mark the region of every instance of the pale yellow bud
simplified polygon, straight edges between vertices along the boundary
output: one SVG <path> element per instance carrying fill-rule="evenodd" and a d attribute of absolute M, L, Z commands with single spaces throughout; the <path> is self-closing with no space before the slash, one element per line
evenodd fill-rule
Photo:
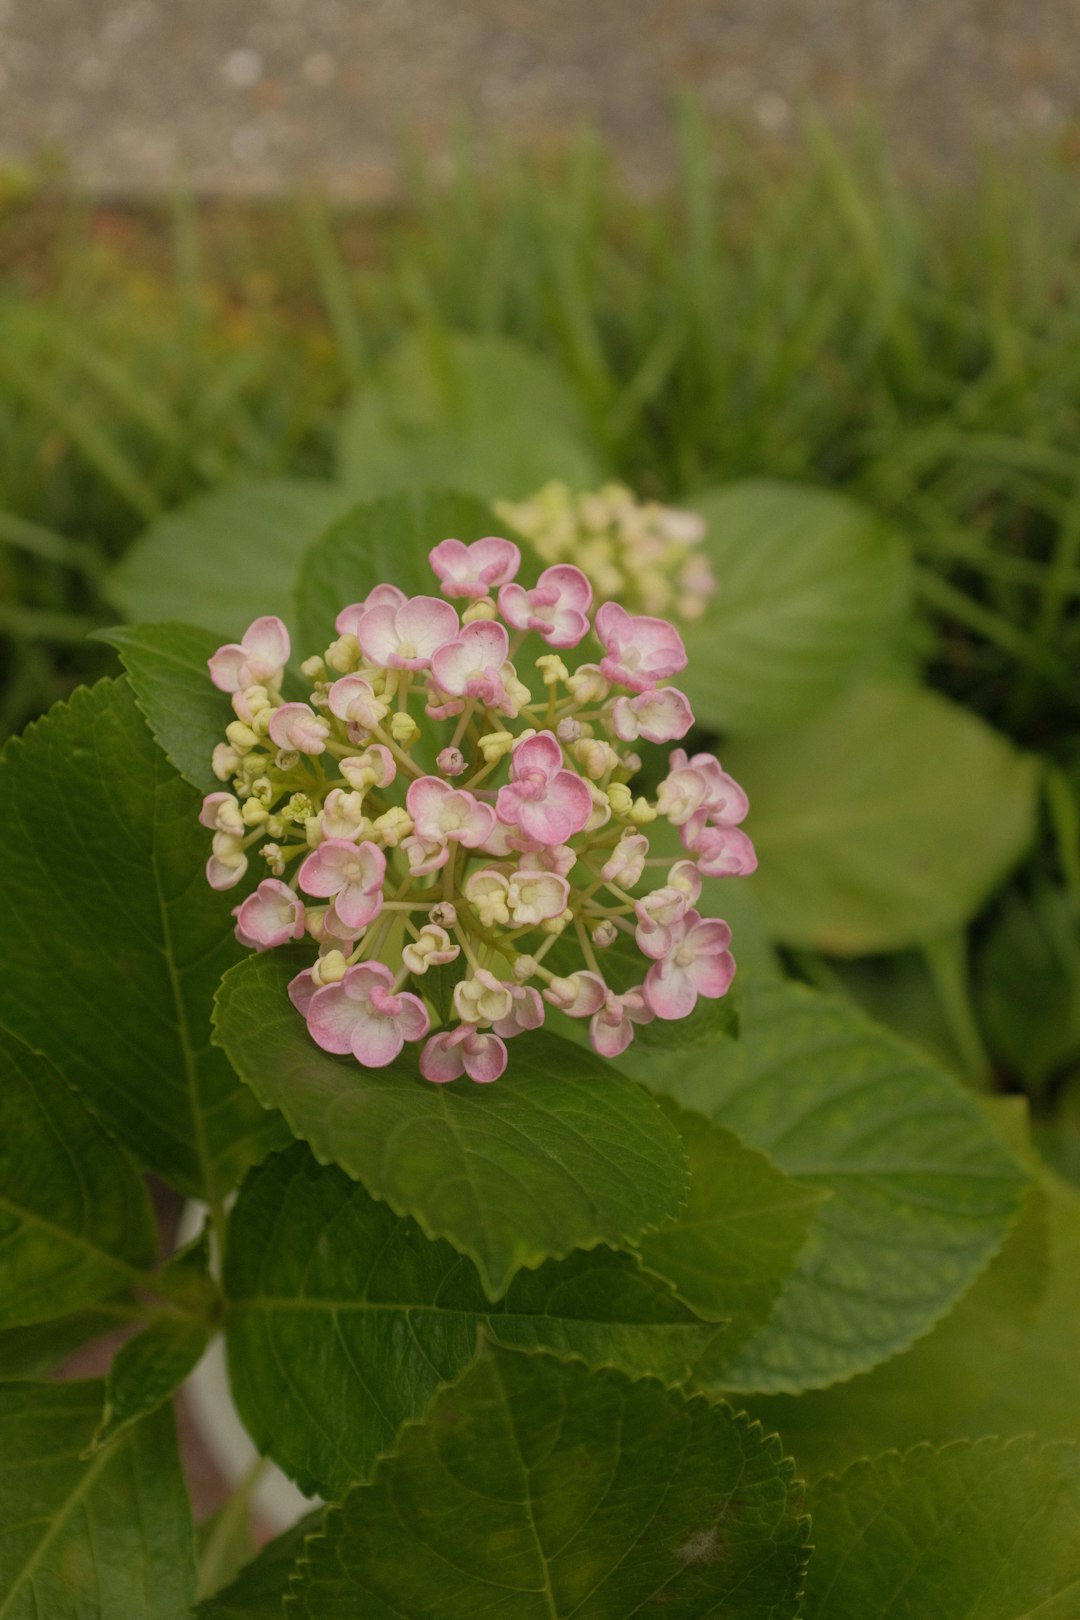
<path fill-rule="evenodd" d="M 413 832 L 413 821 L 404 807 L 396 806 L 391 808 L 372 822 L 372 831 L 381 841 L 385 847 L 394 848 Z"/>
<path fill-rule="evenodd" d="M 658 812 L 655 806 L 650 805 L 646 798 L 640 795 L 633 803 L 629 813 L 629 819 L 637 825 L 644 825 L 657 819 Z"/>
<path fill-rule="evenodd" d="M 568 908 L 561 916 L 543 921 L 540 925 L 540 929 L 545 933 L 559 935 L 565 930 L 566 926 L 573 921 L 573 911 Z"/>
<path fill-rule="evenodd" d="M 312 979 L 320 986 L 340 982 L 343 978 L 348 966 L 345 955 L 338 949 L 332 949 L 317 959 L 312 968 Z"/>
<path fill-rule="evenodd" d="M 583 705 L 603 701 L 610 691 L 610 684 L 597 665 L 586 664 L 581 666 L 567 679 L 566 684 L 575 702 Z"/>
<path fill-rule="evenodd" d="M 272 839 L 279 839 L 285 835 L 287 830 L 287 823 L 280 815 L 274 815 L 269 817 L 265 824 L 265 831 Z"/>
<path fill-rule="evenodd" d="M 328 647 L 324 656 L 325 665 L 339 674 L 351 673 L 361 661 L 361 651 L 356 637 L 351 632 L 339 637 Z"/>
<path fill-rule="evenodd" d="M 227 725 L 225 734 L 229 742 L 237 753 L 242 756 L 258 745 L 260 739 L 253 729 L 240 720 L 234 720 Z"/>
<path fill-rule="evenodd" d="M 229 780 L 236 772 L 240 765 L 240 756 L 234 748 L 225 743 L 218 743 L 213 750 L 211 765 L 213 773 L 218 780 L 223 782 Z"/>
<path fill-rule="evenodd" d="M 518 983 L 525 983 L 537 973 L 539 965 L 535 957 L 530 955 L 522 954 L 517 957 L 513 963 L 512 968 L 513 976 Z"/>
<path fill-rule="evenodd" d="M 244 804 L 241 812 L 243 821 L 246 827 L 251 828 L 261 825 L 268 820 L 268 812 L 265 805 L 253 796 L 248 798 Z"/>
<path fill-rule="evenodd" d="M 393 715 L 390 721 L 390 733 L 394 740 L 402 747 L 406 749 L 410 748 L 420 736 L 420 729 L 416 721 L 407 712 L 399 711 Z"/>
<path fill-rule="evenodd" d="M 567 682 L 569 675 L 568 668 L 560 656 L 554 653 L 539 656 L 535 661 L 536 668 L 541 672 L 545 686 L 551 687 L 561 682 Z"/>
<path fill-rule="evenodd" d="M 464 611 L 461 616 L 463 624 L 484 620 L 488 621 L 493 620 L 497 617 L 497 608 L 495 602 L 489 597 L 483 597 L 473 601 Z"/>
<path fill-rule="evenodd" d="M 607 796 L 612 811 L 616 816 L 625 817 L 630 814 L 633 803 L 633 796 L 627 786 L 622 783 L 613 783 L 608 790 Z"/>
<path fill-rule="evenodd" d="M 300 667 L 306 678 L 314 682 L 325 681 L 327 672 L 324 659 L 316 654 L 303 661 Z"/>
<path fill-rule="evenodd" d="M 598 780 L 618 766 L 620 757 L 609 743 L 600 739 L 583 737 L 572 745 L 570 751 L 575 760 L 580 764 L 585 774 L 594 780 Z"/>
<path fill-rule="evenodd" d="M 480 738 L 479 745 L 482 754 L 487 765 L 491 765 L 497 762 L 509 754 L 513 746 L 515 739 L 513 734 L 505 730 L 486 734 Z"/>

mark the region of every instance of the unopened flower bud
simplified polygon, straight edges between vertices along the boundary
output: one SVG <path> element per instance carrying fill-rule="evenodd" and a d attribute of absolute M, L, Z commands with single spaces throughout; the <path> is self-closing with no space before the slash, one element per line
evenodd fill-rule
<path fill-rule="evenodd" d="M 600 739 L 583 737 L 572 745 L 571 752 L 574 758 L 581 766 L 585 774 L 594 780 L 598 780 L 618 766 L 619 757 L 611 745 Z"/>
<path fill-rule="evenodd" d="M 537 669 L 541 671 L 545 686 L 551 687 L 561 682 L 566 682 L 569 674 L 566 664 L 558 654 L 548 653 L 538 657 L 535 662 Z"/>
<path fill-rule="evenodd" d="M 386 847 L 392 848 L 396 847 L 413 832 L 413 821 L 404 807 L 394 806 L 376 819 L 372 825 L 372 830 Z"/>
<path fill-rule="evenodd" d="M 272 842 L 263 844 L 260 851 L 261 856 L 267 863 L 273 875 L 279 877 L 283 875 L 285 867 L 281 849 L 277 844 Z"/>
<path fill-rule="evenodd" d="M 627 786 L 621 783 L 612 783 L 608 790 L 608 800 L 613 814 L 620 817 L 625 817 L 629 815 L 633 804 L 633 796 Z"/>
<path fill-rule="evenodd" d="M 396 743 L 403 748 L 408 749 L 416 742 L 420 735 L 420 728 L 411 715 L 403 711 L 398 711 L 392 717 L 390 723 L 390 733 Z"/>
<path fill-rule="evenodd" d="M 612 945 L 618 936 L 618 931 L 614 923 L 609 919 L 603 919 L 595 928 L 592 933 L 592 940 L 595 945 L 602 948 Z"/>
<path fill-rule="evenodd" d="M 637 825 L 647 824 L 657 819 L 658 812 L 655 806 L 650 805 L 645 797 L 639 796 L 633 803 L 629 813 L 629 819 Z"/>
<path fill-rule="evenodd" d="M 584 729 L 581 722 L 573 717 L 569 716 L 560 720 L 556 728 L 556 734 L 559 740 L 565 744 L 572 744 L 582 737 Z"/>
<path fill-rule="evenodd" d="M 511 750 L 515 741 L 514 735 L 510 731 L 503 730 L 486 734 L 480 738 L 479 746 L 486 764 L 491 765 L 505 757 Z"/>
<path fill-rule="evenodd" d="M 576 703 L 583 704 L 601 702 L 606 698 L 610 690 L 610 684 L 597 665 L 587 664 L 579 667 L 565 682 Z"/>
<path fill-rule="evenodd" d="M 564 931 L 567 925 L 573 921 L 573 911 L 568 908 L 558 917 L 544 920 L 539 925 L 542 931 L 551 934 L 559 935 Z"/>
<path fill-rule="evenodd" d="M 494 620 L 497 616 L 497 608 L 495 602 L 489 597 L 485 596 L 474 600 L 463 612 L 461 616 L 463 625 L 482 620 Z"/>
<path fill-rule="evenodd" d="M 454 926 L 457 920 L 457 912 L 455 906 L 450 902 L 445 901 L 434 904 L 428 913 L 428 920 L 433 924 L 448 929 Z"/>
<path fill-rule="evenodd" d="M 534 956 L 523 954 L 517 957 L 512 966 L 512 971 L 516 981 L 523 984 L 537 973 L 539 964 Z"/>
<path fill-rule="evenodd" d="M 324 656 L 325 665 L 339 674 L 346 674 L 354 670 L 361 661 L 360 646 L 354 634 L 347 633 L 337 638 L 328 648 Z"/>
<path fill-rule="evenodd" d="M 327 671 L 324 659 L 317 655 L 305 659 L 299 668 L 306 678 L 314 682 L 325 680 Z"/>
<path fill-rule="evenodd" d="M 276 753 L 274 762 L 277 769 L 286 775 L 297 767 L 300 757 L 299 750 L 280 748 Z"/>
<path fill-rule="evenodd" d="M 249 828 L 257 827 L 268 820 L 268 811 L 261 801 L 251 795 L 244 804 L 241 812 L 244 825 Z"/>
<path fill-rule="evenodd" d="M 226 725 L 225 734 L 229 742 L 240 756 L 244 755 L 259 744 L 259 738 L 253 729 L 242 721 L 235 720 Z"/>
<path fill-rule="evenodd" d="M 463 773 L 466 768 L 466 760 L 461 750 L 456 747 L 447 747 L 440 751 L 436 760 L 437 769 L 445 776 L 455 777 Z"/>
<path fill-rule="evenodd" d="M 476 1024 L 497 1022 L 510 1014 L 514 1003 L 511 988 L 500 981 L 488 970 L 480 969 L 472 977 L 461 980 L 454 988 L 453 997 L 454 1008 L 462 1022 Z"/>
<path fill-rule="evenodd" d="M 223 782 L 229 780 L 238 770 L 240 763 L 240 756 L 235 748 L 225 743 L 218 743 L 212 752 L 211 767 L 216 779 Z"/>
<path fill-rule="evenodd" d="M 335 947 L 318 957 L 312 968 L 312 979 L 320 986 L 339 982 L 344 977 L 348 965 L 345 956 L 341 950 Z"/>
<path fill-rule="evenodd" d="M 268 816 L 265 826 L 265 832 L 273 839 L 279 839 L 285 835 L 287 830 L 287 822 L 279 815 Z"/>

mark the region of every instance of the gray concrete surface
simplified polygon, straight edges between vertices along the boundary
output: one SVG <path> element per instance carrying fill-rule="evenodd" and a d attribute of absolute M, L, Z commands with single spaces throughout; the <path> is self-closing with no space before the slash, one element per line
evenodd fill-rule
<path fill-rule="evenodd" d="M 1080 117 L 1080 0 L 0 0 L 0 162 L 32 160 L 42 152 L 63 153 L 76 179 L 102 192 L 141 192 L 167 186 L 180 171 L 200 190 L 258 193 L 313 179 L 342 193 L 368 197 L 390 195 L 398 184 L 399 131 L 410 126 L 433 155 L 444 151 L 456 116 L 465 109 L 480 127 L 520 141 L 558 142 L 575 126 L 592 121 L 613 140 L 634 180 L 651 187 L 671 172 L 670 102 L 676 84 L 695 86 L 709 108 L 783 137 L 804 97 L 844 116 L 862 100 L 874 103 L 901 152 L 951 166 L 976 142 L 1065 130 Z"/>

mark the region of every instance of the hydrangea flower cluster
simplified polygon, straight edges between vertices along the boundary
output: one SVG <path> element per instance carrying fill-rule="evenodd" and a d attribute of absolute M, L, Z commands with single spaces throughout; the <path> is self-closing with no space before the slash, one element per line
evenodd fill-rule
<path fill-rule="evenodd" d="M 596 491 L 574 494 L 564 482 L 552 481 L 526 500 L 495 502 L 495 511 L 517 532 L 528 539 L 545 562 L 558 563 L 571 559 L 587 575 L 599 601 L 614 600 L 650 615 L 670 615 L 690 622 L 701 617 L 717 586 L 707 559 L 697 549 L 707 532 L 704 520 L 696 513 L 636 498 L 628 487 L 613 482 Z"/>
<path fill-rule="evenodd" d="M 593 1048 L 612 1058 L 627 1048 L 639 1023 L 685 1018 L 700 997 L 722 997 L 734 974 L 729 928 L 695 910 L 704 877 L 747 874 L 757 862 L 741 823 L 748 809 L 745 794 L 712 755 L 674 750 L 653 802 L 628 786 L 640 766 L 637 743 L 669 744 L 683 739 L 694 721 L 687 698 L 667 681 L 687 665 L 681 637 L 670 623 L 606 602 L 594 614 L 591 584 L 575 565 L 548 566 L 530 590 L 517 582 L 519 549 L 494 536 L 468 544 L 447 538 L 429 553 L 442 594 L 413 596 L 384 584 L 338 614 L 334 643 L 301 666 L 310 688 L 305 702 L 281 694 L 291 642 L 279 618 L 261 618 L 208 661 L 213 684 L 230 695 L 235 716 L 212 757 L 223 788 L 206 796 L 199 819 L 214 834 L 206 877 L 218 890 L 235 887 L 256 858 L 267 872 L 234 911 L 240 942 L 260 951 L 310 937 L 318 955 L 290 984 L 289 994 L 319 1046 L 374 1068 L 393 1062 L 406 1042 L 423 1041 L 419 1071 L 429 1081 L 494 1081 L 507 1067 L 507 1040 L 540 1026 L 550 1011 L 588 1021 Z M 650 854 L 649 826 L 660 817 L 679 829 L 683 853 L 676 861 Z M 606 951 L 638 964 L 639 982 L 617 991 L 603 965 Z M 546 644 L 525 682 L 512 659 L 530 635 Z M 593 633 L 600 657 L 571 670 L 562 656 Z M 435 1029 L 435 1002 L 454 1013 Z"/>

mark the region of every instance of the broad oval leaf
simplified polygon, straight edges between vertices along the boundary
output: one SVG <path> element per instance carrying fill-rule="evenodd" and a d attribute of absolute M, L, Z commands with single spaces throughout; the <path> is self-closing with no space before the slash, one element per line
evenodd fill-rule
<path fill-rule="evenodd" d="M 1024 853 L 1035 833 L 1037 765 L 972 714 L 938 695 L 915 687 L 876 681 L 861 684 L 803 726 L 771 738 L 734 743 L 724 751 L 724 765 L 746 788 L 752 807 L 746 825 L 759 854 L 759 871 L 749 880 L 768 930 L 781 943 L 843 955 L 889 951 L 934 938 L 966 923 Z"/>
<path fill-rule="evenodd" d="M 643 1272 L 633 1256 L 602 1247 L 519 1274 L 496 1306 L 486 1300 L 475 1265 L 445 1242 L 427 1242 L 414 1221 L 399 1218 L 335 1167 L 320 1167 L 301 1143 L 250 1173 L 230 1221 L 225 1279 L 228 1308 L 226 1331 L 233 1394 L 249 1433 L 305 1493 L 338 1499 L 350 1484 L 367 1477 L 377 1457 L 391 1449 L 402 1423 L 417 1420 L 440 1385 L 454 1380 L 474 1358 L 478 1328 L 509 1347 L 542 1348 L 677 1384 L 723 1330 L 703 1322 L 675 1299 L 668 1284 Z"/>
<path fill-rule="evenodd" d="M 177 1312 L 163 1312 L 136 1336 L 125 1343 L 116 1354 L 107 1375 L 104 1408 L 87 1452 L 91 1455 L 165 1403 L 199 1362 L 215 1330 L 211 1323 Z"/>
<path fill-rule="evenodd" d="M 676 1214 L 686 1190 L 686 1161 L 680 1139 L 649 1094 L 597 1057 L 539 1030 L 515 1043 L 508 1072 L 495 1086 L 433 1085 L 418 1079 L 412 1052 L 385 1069 L 367 1070 L 353 1060 L 331 1057 L 315 1045 L 285 992 L 297 962 L 284 952 L 250 957 L 228 973 L 217 998 L 216 1038 L 260 1101 L 284 1114 L 295 1135 L 308 1142 L 320 1162 L 337 1164 L 400 1214 L 412 1216 L 429 1238 L 444 1237 L 476 1262 L 486 1294 L 496 1300 L 516 1270 L 604 1242 L 618 1246 Z"/>
<path fill-rule="evenodd" d="M 1080 1448 L 1069 1444 L 1043 1446 L 1026 1437 L 1005 1442 L 995 1439 L 957 1442 L 938 1451 L 920 1445 L 903 1457 L 893 1453 L 854 1464 L 840 1479 L 824 1479 L 810 1494 L 815 1546 L 802 1613 L 806 1620 L 926 1620 L 930 1615 L 980 1620 L 1070 1620 L 1080 1609 Z"/>
<path fill-rule="evenodd" d="M 0 1330 L 37 1323 L 82 1310 L 130 1287 L 155 1260 L 156 1236 L 153 1215 L 142 1179 L 123 1150 L 108 1136 L 50 1064 L 10 1037 L 0 1035 Z"/>
<path fill-rule="evenodd" d="M 51 1061 L 91 1109 L 146 1166 L 189 1193 L 219 1203 L 250 1163 L 288 1137 L 280 1120 L 262 1111 L 210 1041 L 210 1003 L 220 975 L 244 953 L 233 937 L 229 897 L 210 891 L 203 874 L 207 836 L 197 823 L 199 797 L 174 771 L 154 742 L 125 682 L 106 680 L 57 706 L 0 755 L 0 791 L 19 852 L 0 891 L 0 932 L 10 948 L 0 984 L 0 1022 Z"/>
<path fill-rule="evenodd" d="M 206 664 L 221 643 L 218 635 L 192 625 L 174 622 L 112 627 L 97 636 L 117 649 L 139 708 L 160 748 L 178 772 L 203 794 L 223 789 L 210 767 L 214 746 L 224 741 L 225 729 L 233 715 L 225 695 L 212 685 Z"/>
<path fill-rule="evenodd" d="M 665 1074 L 662 1089 L 761 1150 L 788 1174 L 830 1193 L 771 1317 L 734 1355 L 720 1375 L 721 1386 L 737 1390 L 794 1391 L 826 1386 L 864 1370 L 908 1347 L 944 1315 L 1001 1247 L 1028 1183 L 1024 1172 L 956 1081 L 928 1060 L 845 1004 L 794 984 L 746 982 L 743 989 L 740 1039 L 722 1042 L 696 1063 L 689 1054 L 681 1075 Z"/>
<path fill-rule="evenodd" d="M 293 1614 L 314 1620 L 447 1620 L 620 1620 L 655 1609 L 673 1620 L 789 1620 L 796 1614 L 806 1554 L 801 1492 L 776 1440 L 727 1407 L 671 1394 L 650 1380 L 633 1382 L 614 1370 L 594 1371 L 549 1357 L 488 1349 L 458 1383 L 437 1394 L 424 1422 L 404 1429 L 395 1454 L 381 1462 L 372 1484 L 355 1488 L 326 1518 L 324 1536 L 311 1538 L 289 1592 Z"/>
<path fill-rule="evenodd" d="M 808 485 L 748 479 L 703 493 L 685 502 L 704 517 L 709 527 L 704 545 L 719 586 L 704 618 L 682 629 L 690 663 L 679 679 L 702 723 L 734 735 L 754 736 L 792 725 L 831 701 L 876 654 L 906 607 L 909 585 L 908 550 L 875 514 L 847 496 Z"/>
<path fill-rule="evenodd" d="M 339 431 L 339 471 L 344 482 L 359 496 L 368 497 L 416 487 L 465 489 L 488 498 L 520 498 L 555 478 L 585 489 L 604 476 L 593 436 L 576 394 L 554 362 L 519 343 L 504 337 L 451 334 L 436 329 L 405 337 L 375 380 L 365 387 L 345 411 Z"/>
<path fill-rule="evenodd" d="M 217 642 L 236 640 L 252 619 L 271 612 L 289 618 L 296 572 L 306 547 L 356 498 L 338 486 L 313 480 L 275 479 L 241 482 L 200 494 L 156 521 L 139 536 L 112 573 L 107 587 L 110 598 L 129 621 L 184 620 L 218 632 Z"/>
<path fill-rule="evenodd" d="M 175 1620 L 188 1613 L 194 1597 L 195 1576 L 190 1509 L 178 1458 L 172 1411 L 164 1410 L 136 1426 L 90 1460 L 81 1459 L 101 1410 L 102 1385 L 93 1383 L 0 1385 L 0 1613 L 7 1620 L 64 1620 L 77 1614 L 80 1620 L 115 1620 L 124 1615 L 146 1620 Z"/>

